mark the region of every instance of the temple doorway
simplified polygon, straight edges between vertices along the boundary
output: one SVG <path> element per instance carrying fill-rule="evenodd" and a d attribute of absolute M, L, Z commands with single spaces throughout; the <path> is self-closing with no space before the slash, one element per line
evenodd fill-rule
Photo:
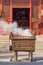
<path fill-rule="evenodd" d="M 18 25 L 18 27 L 29 28 L 30 26 L 30 8 L 13 8 L 12 11 L 13 9 L 12 13 L 13 11 L 13 22 L 16 21 L 17 21 Z"/>

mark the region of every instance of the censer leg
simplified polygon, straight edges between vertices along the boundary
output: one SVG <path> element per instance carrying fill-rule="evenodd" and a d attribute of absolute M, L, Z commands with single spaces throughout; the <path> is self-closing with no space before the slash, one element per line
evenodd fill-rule
<path fill-rule="evenodd" d="M 17 61 L 17 52 L 14 52 L 14 61 Z"/>
<path fill-rule="evenodd" d="M 13 55 L 10 60 L 11 62 L 14 57 L 14 61 L 17 61 L 17 52 L 13 52 Z"/>
<path fill-rule="evenodd" d="M 10 60 L 11 62 L 14 56 L 15 55 L 13 55 Z"/>
<path fill-rule="evenodd" d="M 31 62 L 32 61 L 33 53 L 34 52 L 29 52 L 29 61 Z"/>

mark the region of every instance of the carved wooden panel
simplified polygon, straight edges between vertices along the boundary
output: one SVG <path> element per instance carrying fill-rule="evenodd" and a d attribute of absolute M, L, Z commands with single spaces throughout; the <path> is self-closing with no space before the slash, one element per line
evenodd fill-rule
<path fill-rule="evenodd" d="M 3 0 L 3 4 L 8 6 L 9 4 L 10 6 L 10 0 Z"/>
<path fill-rule="evenodd" d="M 10 1 L 3 0 L 3 16 L 7 18 L 8 17 L 10 16 Z"/>
<path fill-rule="evenodd" d="M 15 5 L 30 5 L 30 0 L 12 0 L 12 4 Z"/>
<path fill-rule="evenodd" d="M 39 28 L 43 28 L 43 23 L 40 23 L 39 26 Z"/>
<path fill-rule="evenodd" d="M 40 4 L 40 0 L 30 0 L 32 1 L 32 5 L 35 5 L 33 6 L 38 5 Z"/>
<path fill-rule="evenodd" d="M 39 10 L 38 12 L 38 6 L 33 6 L 32 9 L 32 17 L 34 18 L 38 18 L 38 14 Z"/>

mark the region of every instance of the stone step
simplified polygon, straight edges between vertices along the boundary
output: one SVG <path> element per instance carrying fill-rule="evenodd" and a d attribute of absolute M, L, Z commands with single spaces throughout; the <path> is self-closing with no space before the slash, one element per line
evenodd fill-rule
<path fill-rule="evenodd" d="M 0 35 L 0 48 L 5 49 L 8 47 L 9 47 L 9 35 Z M 35 51 L 40 51 L 38 50 L 43 51 L 43 41 L 41 40 L 37 40 L 36 38 L 35 45 Z"/>
<path fill-rule="evenodd" d="M 7 50 L 9 46 L 9 35 L 0 35 L 0 51 L 5 50 Z"/>
<path fill-rule="evenodd" d="M 43 40 L 36 40 L 35 43 L 35 51 L 39 52 L 43 52 Z"/>
<path fill-rule="evenodd" d="M 35 50 L 43 50 L 43 42 L 41 41 L 37 41 L 35 44 Z"/>

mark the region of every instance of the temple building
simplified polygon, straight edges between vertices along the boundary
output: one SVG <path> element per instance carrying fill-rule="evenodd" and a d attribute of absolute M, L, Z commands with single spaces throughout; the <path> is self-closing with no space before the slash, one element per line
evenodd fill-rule
<path fill-rule="evenodd" d="M 0 18 L 4 18 L 8 21 L 7 22 L 11 23 L 9 22 L 14 23 L 12 22 L 17 21 L 18 25 L 18 27 L 28 28 L 34 30 L 35 30 L 37 35 L 42 34 L 43 34 L 43 0 L 0 0 Z"/>

